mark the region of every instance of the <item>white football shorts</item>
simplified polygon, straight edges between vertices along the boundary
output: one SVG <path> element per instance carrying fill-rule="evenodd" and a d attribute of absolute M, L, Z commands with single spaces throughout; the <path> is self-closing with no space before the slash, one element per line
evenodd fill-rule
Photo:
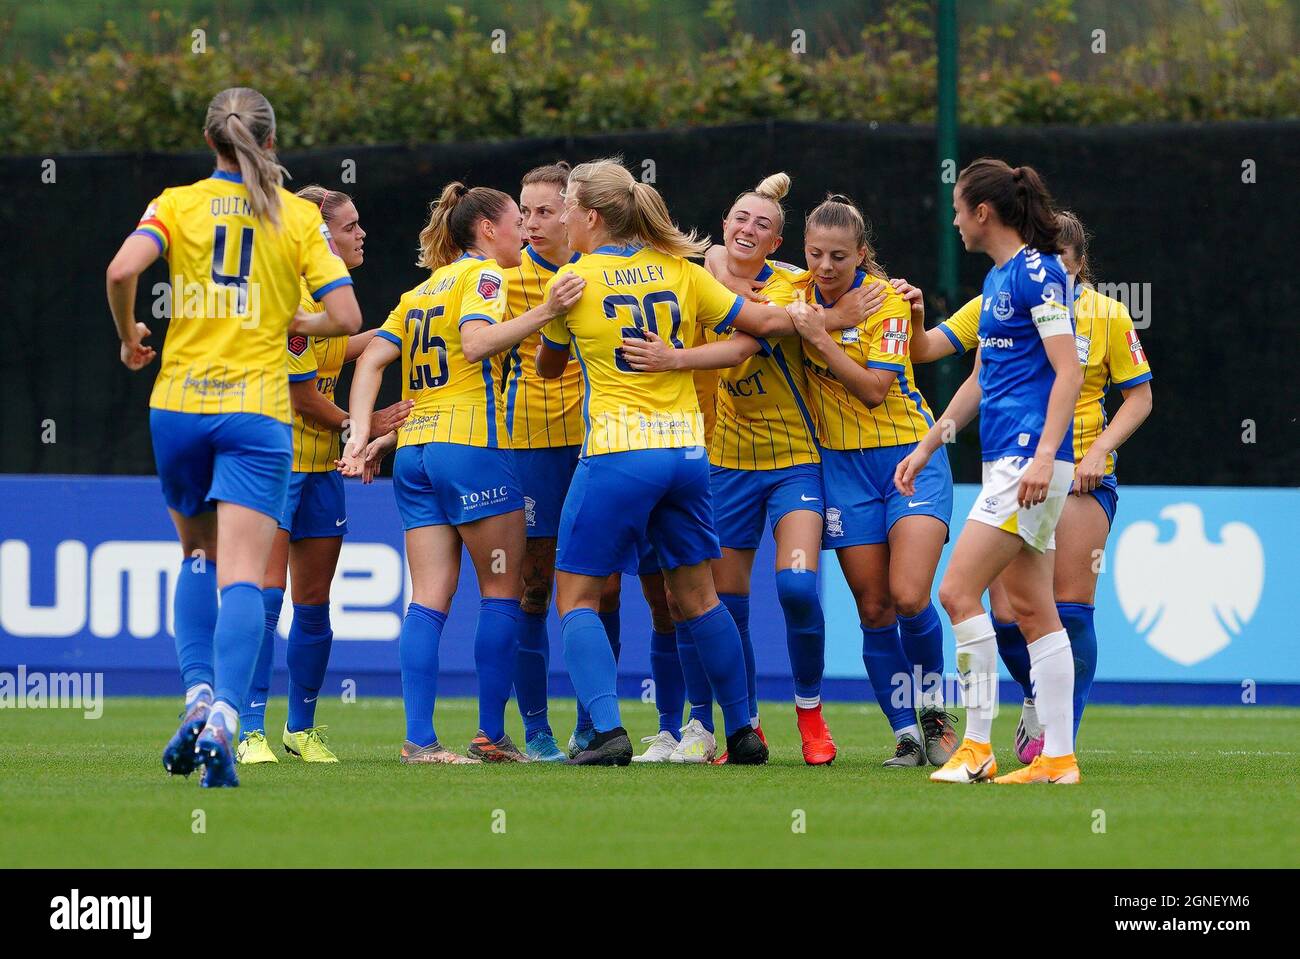
<path fill-rule="evenodd" d="M 1039 552 L 1056 548 L 1054 533 L 1073 483 L 1074 465 L 1055 459 L 1047 497 L 1044 502 L 1029 508 L 1021 507 L 1018 500 L 1019 483 L 1031 462 L 1031 458 L 1007 456 L 990 462 L 984 462 L 982 487 L 970 512 L 968 518 L 1020 536 L 1027 545 Z"/>

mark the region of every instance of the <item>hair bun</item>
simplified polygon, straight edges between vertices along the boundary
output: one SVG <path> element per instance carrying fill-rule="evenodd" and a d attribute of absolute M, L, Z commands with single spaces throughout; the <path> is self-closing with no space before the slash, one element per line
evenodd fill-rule
<path fill-rule="evenodd" d="M 852 200 L 844 194 L 836 193 L 829 193 L 826 198 L 826 202 L 830 202 L 839 203 L 851 206 L 853 205 Z"/>
<path fill-rule="evenodd" d="M 791 181 L 789 175 L 784 172 L 779 172 L 766 177 L 754 188 L 753 192 L 760 197 L 779 203 L 789 192 Z"/>

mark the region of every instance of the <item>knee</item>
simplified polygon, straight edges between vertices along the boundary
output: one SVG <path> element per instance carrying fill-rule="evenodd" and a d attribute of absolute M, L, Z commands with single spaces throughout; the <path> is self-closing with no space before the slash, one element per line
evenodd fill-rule
<path fill-rule="evenodd" d="M 328 604 L 330 600 L 330 589 L 328 584 L 310 583 L 300 584 L 295 581 L 292 591 L 294 604 L 319 606 Z"/>
<path fill-rule="evenodd" d="M 858 610 L 861 623 L 870 628 L 881 628 L 889 625 L 896 620 L 896 612 L 892 601 L 889 597 L 869 596 L 856 597 Z"/>
<path fill-rule="evenodd" d="M 778 599 L 789 622 L 804 622 L 820 615 L 821 611 L 816 574 L 805 571 L 782 570 L 778 573 L 776 580 Z"/>
<path fill-rule="evenodd" d="M 548 612 L 551 590 L 548 582 L 545 586 L 536 583 L 526 583 L 523 589 L 520 606 L 522 612 L 532 615 L 544 615 Z"/>
<path fill-rule="evenodd" d="M 895 594 L 893 598 L 897 614 L 906 617 L 913 617 L 924 611 L 930 604 L 930 595 L 919 590 L 911 589 Z"/>
<path fill-rule="evenodd" d="M 978 614 L 972 611 L 972 605 L 979 605 L 977 597 L 973 601 L 968 591 L 945 578 L 939 588 L 939 599 L 951 622 L 956 623 Z"/>

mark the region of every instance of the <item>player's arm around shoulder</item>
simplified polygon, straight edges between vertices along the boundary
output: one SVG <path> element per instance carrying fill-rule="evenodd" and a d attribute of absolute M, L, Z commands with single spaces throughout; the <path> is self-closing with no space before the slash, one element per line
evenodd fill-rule
<path fill-rule="evenodd" d="M 563 269 L 547 285 L 544 303 L 512 319 L 504 319 L 504 308 L 507 297 L 502 275 L 485 267 L 478 272 L 469 301 L 479 312 L 469 311 L 462 313 L 461 326 L 462 351 L 469 362 L 477 362 L 509 349 L 564 315 L 581 297 L 586 280 L 573 269 Z M 498 288 L 491 289 L 494 281 Z"/>

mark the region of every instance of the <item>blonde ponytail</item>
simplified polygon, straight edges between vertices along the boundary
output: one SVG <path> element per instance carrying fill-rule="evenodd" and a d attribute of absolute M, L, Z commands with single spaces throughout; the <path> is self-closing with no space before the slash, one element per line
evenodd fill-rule
<path fill-rule="evenodd" d="M 511 200 L 509 196 L 497 190 L 482 187 L 468 188 L 462 182 L 454 181 L 445 186 L 438 200 L 430 204 L 430 219 L 419 235 L 420 246 L 416 266 L 436 270 L 452 262 L 475 244 L 477 224 L 485 218 L 495 223 Z"/>
<path fill-rule="evenodd" d="M 623 243 L 638 242 L 667 255 L 681 257 L 702 256 L 711 245 L 707 236 L 702 238 L 695 232 L 683 233 L 673 221 L 661 196 L 651 185 L 636 180 L 622 164 L 620 158 L 599 160 L 577 165 L 570 174 L 567 192 L 581 208 L 595 211 L 600 214 L 613 241 Z"/>
<path fill-rule="evenodd" d="M 251 88 L 237 87 L 223 90 L 214 97 L 208 108 L 205 120 L 205 132 L 211 139 L 219 157 L 238 165 L 254 216 L 278 226 L 281 203 L 279 191 L 288 172 L 279 163 L 273 148 L 263 146 L 275 135 L 275 116 L 271 103 L 259 92 Z"/>

